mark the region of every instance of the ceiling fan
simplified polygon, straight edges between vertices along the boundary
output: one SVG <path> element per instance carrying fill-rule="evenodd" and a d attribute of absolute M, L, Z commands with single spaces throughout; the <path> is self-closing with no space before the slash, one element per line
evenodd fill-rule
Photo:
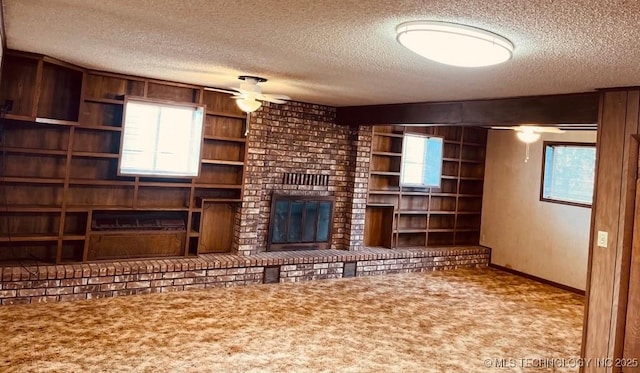
<path fill-rule="evenodd" d="M 268 80 L 264 78 L 255 76 L 242 75 L 237 78 L 243 81 L 238 88 L 227 89 L 211 88 L 205 88 L 208 90 L 232 94 L 232 98 L 236 100 L 236 103 L 241 110 L 247 113 L 253 112 L 257 110 L 261 107 L 263 101 L 279 104 L 282 104 L 291 99 L 289 96 L 276 94 L 268 94 L 262 93 L 262 88 L 258 85 Z"/>
<path fill-rule="evenodd" d="M 529 159 L 529 148 L 530 144 L 538 140 L 542 133 L 564 133 L 565 131 L 559 128 L 553 127 L 547 127 L 528 125 L 521 125 L 519 126 L 508 127 L 492 126 L 491 129 L 505 130 L 511 130 L 515 131 L 518 139 L 526 144 L 526 149 L 525 164 Z"/>

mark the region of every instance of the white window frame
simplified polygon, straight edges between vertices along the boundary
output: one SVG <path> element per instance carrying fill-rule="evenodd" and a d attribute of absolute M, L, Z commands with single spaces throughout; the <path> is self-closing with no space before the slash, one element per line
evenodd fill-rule
<path fill-rule="evenodd" d="M 403 139 L 401 167 L 400 185 L 404 187 L 440 188 L 442 177 L 443 154 L 444 148 L 444 138 L 416 133 L 405 133 Z M 408 145 L 411 139 L 423 139 L 424 143 L 421 154 L 414 153 L 410 154 L 410 150 Z M 434 145 L 438 144 L 439 151 L 437 155 L 437 161 L 427 160 L 428 146 L 430 142 Z M 409 180 L 409 169 L 414 169 L 419 168 L 421 173 L 420 182 L 416 182 L 413 180 Z M 432 171 L 438 174 L 437 182 L 429 182 L 426 177 L 430 176 L 426 173 L 428 167 L 436 167 Z"/>

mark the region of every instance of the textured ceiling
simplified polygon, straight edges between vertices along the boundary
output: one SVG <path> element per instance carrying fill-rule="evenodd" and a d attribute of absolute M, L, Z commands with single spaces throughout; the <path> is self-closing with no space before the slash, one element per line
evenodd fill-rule
<path fill-rule="evenodd" d="M 90 68 L 217 87 L 233 87 L 239 85 L 238 74 L 258 75 L 270 79 L 263 86 L 263 92 L 287 94 L 294 100 L 339 106 L 476 99 L 581 92 L 600 88 L 640 85 L 640 0 L 432 0 L 428 1 L 350 0 L 182 0 L 3 0 L 7 48 L 39 53 Z M 474 69 L 444 66 L 424 59 L 403 48 L 395 39 L 395 27 L 402 22 L 421 19 L 457 22 L 490 30 L 509 38 L 516 46 L 514 59 L 502 65 Z"/>

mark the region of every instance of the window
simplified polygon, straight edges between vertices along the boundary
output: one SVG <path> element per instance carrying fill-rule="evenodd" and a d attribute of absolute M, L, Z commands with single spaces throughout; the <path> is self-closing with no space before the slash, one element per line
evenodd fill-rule
<path fill-rule="evenodd" d="M 403 144 L 402 159 L 401 182 L 402 186 L 431 187 L 439 187 L 441 178 L 443 149 L 443 138 L 432 137 L 416 134 L 405 134 Z"/>
<path fill-rule="evenodd" d="M 543 178 L 541 192 L 541 201 L 555 202 L 587 207 L 591 207 L 593 194 L 595 169 L 595 144 L 585 143 L 570 143 L 544 142 Z"/>
<path fill-rule="evenodd" d="M 176 105 L 138 100 L 127 99 L 125 106 L 125 114 L 119 171 L 123 175 L 140 175 L 174 177 L 193 177 L 198 176 L 203 124 L 203 107 L 197 106 Z"/>

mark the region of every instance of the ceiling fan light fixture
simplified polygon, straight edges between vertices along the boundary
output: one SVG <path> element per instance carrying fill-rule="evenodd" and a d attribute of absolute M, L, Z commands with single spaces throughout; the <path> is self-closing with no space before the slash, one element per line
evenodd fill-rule
<path fill-rule="evenodd" d="M 249 113 L 253 112 L 257 110 L 262 106 L 261 102 L 251 98 L 241 98 L 236 100 L 236 103 L 239 108 L 243 111 L 247 113 Z"/>
<path fill-rule="evenodd" d="M 524 130 L 520 131 L 520 130 L 516 132 L 516 134 L 517 138 L 521 141 L 527 144 L 530 144 L 536 141 L 540 138 L 541 134 L 537 133 L 532 130 Z"/>
<path fill-rule="evenodd" d="M 512 58 L 514 46 L 509 40 L 495 33 L 474 27 L 452 23 L 436 21 L 412 21 L 400 24 L 396 29 L 398 42 L 412 51 L 428 59 L 444 64 L 462 67 L 478 67 L 494 65 L 505 62 Z"/>

